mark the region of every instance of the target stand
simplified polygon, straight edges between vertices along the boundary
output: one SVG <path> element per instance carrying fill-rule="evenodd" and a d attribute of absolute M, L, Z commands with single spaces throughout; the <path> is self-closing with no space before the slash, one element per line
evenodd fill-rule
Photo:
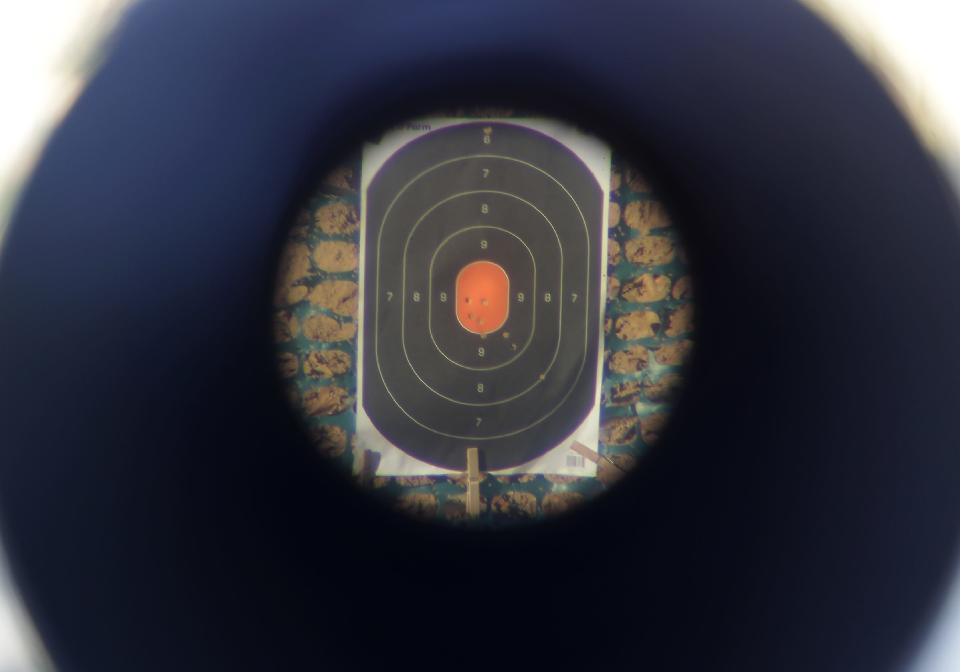
<path fill-rule="evenodd" d="M 610 165 L 609 149 L 594 139 L 554 122 L 432 120 L 398 129 L 365 149 L 362 168 L 361 313 L 357 436 L 361 448 L 381 452 L 380 474 L 422 474 L 466 470 L 466 449 L 476 446 L 482 470 L 546 471 L 584 475 L 594 467 L 569 449 L 573 441 L 597 449 L 606 253 L 606 210 Z"/>

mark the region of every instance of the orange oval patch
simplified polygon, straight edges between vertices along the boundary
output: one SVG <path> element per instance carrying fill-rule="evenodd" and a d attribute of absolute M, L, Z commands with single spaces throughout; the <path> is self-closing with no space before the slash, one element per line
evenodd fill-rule
<path fill-rule="evenodd" d="M 509 314 L 510 289 L 508 276 L 504 269 L 496 263 L 488 261 L 477 261 L 467 264 L 457 275 L 455 291 L 456 315 L 462 327 L 472 333 L 484 335 L 497 331 L 504 325 Z"/>

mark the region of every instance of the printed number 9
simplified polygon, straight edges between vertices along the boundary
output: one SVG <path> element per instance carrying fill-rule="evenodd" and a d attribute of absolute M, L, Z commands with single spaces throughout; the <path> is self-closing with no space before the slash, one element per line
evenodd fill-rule
<path fill-rule="evenodd" d="M 480 248 L 483 249 L 487 249 L 488 247 L 488 241 L 486 240 L 481 240 L 480 244 Z"/>
<path fill-rule="evenodd" d="M 448 298 L 448 296 L 446 292 L 441 292 L 440 295 L 440 301 L 443 302 L 447 302 Z"/>
<path fill-rule="evenodd" d="M 525 296 L 523 292 L 518 292 L 516 296 L 516 299 L 518 303 L 523 303 L 525 300 Z"/>
<path fill-rule="evenodd" d="M 478 356 L 482 358 L 485 356 L 485 348 L 481 345 L 478 349 Z"/>

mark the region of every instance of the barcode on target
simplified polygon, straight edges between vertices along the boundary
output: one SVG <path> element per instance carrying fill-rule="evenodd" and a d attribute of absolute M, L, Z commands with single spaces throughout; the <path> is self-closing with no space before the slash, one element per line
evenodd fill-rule
<path fill-rule="evenodd" d="M 566 457 L 566 466 L 570 468 L 582 468 L 584 465 L 584 457 L 578 454 L 568 454 Z"/>

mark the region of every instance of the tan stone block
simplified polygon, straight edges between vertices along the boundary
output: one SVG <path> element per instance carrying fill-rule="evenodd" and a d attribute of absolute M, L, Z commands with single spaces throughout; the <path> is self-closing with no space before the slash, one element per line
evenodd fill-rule
<path fill-rule="evenodd" d="M 495 476 L 496 481 L 501 484 L 526 483 L 533 481 L 536 477 L 536 474 L 510 474 L 508 475 L 499 475 Z"/>
<path fill-rule="evenodd" d="M 450 522 L 460 522 L 469 521 L 470 519 L 467 513 L 467 494 L 459 494 L 449 495 L 441 506 L 440 511 L 441 517 Z M 480 496 L 480 515 L 482 515 L 488 510 L 489 502 L 486 497 Z"/>
<path fill-rule="evenodd" d="M 299 361 L 297 355 L 293 353 L 284 352 L 278 354 L 277 359 L 278 369 L 279 375 L 283 378 L 291 378 L 295 376 L 299 367 Z"/>
<path fill-rule="evenodd" d="M 544 514 L 549 515 L 558 515 L 577 507 L 586 500 L 582 494 L 574 492 L 563 492 L 561 493 L 550 493 L 544 496 L 542 503 L 542 509 Z"/>
<path fill-rule="evenodd" d="M 667 264 L 673 261 L 675 254 L 673 242 L 668 238 L 661 236 L 641 236 L 627 240 L 625 247 L 626 259 L 632 263 L 651 266 Z"/>
<path fill-rule="evenodd" d="M 667 328 L 665 332 L 667 336 L 672 337 L 683 335 L 689 333 L 693 330 L 694 308 L 692 304 L 686 304 L 676 309 L 669 315 Z"/>
<path fill-rule="evenodd" d="M 352 366 L 350 354 L 340 350 L 320 350 L 308 352 L 304 359 L 303 366 L 304 373 L 309 376 L 326 378 L 346 374 Z"/>
<path fill-rule="evenodd" d="M 429 486 L 433 484 L 434 480 L 428 476 L 423 475 L 419 476 L 414 476 L 396 477 L 396 483 L 402 487 L 418 487 Z"/>
<path fill-rule="evenodd" d="M 661 326 L 660 316 L 655 312 L 647 310 L 628 313 L 617 317 L 615 327 L 616 336 L 623 340 L 629 340 L 654 337 L 659 331 Z"/>
<path fill-rule="evenodd" d="M 513 517 L 532 517 L 536 515 L 537 507 L 536 497 L 531 493 L 519 491 L 509 491 L 495 496 L 491 501 L 491 511 L 495 514 Z"/>
<path fill-rule="evenodd" d="M 347 432 L 341 426 L 322 424 L 311 426 L 308 431 L 312 445 L 323 455 L 329 457 L 336 457 L 342 455 L 345 451 L 347 444 Z"/>
<path fill-rule="evenodd" d="M 622 183 L 622 175 L 619 170 L 615 170 L 611 172 L 610 192 L 615 192 L 619 189 Z"/>
<path fill-rule="evenodd" d="M 621 247 L 619 242 L 612 238 L 610 238 L 608 242 L 608 265 L 617 265 L 622 259 Z"/>
<path fill-rule="evenodd" d="M 638 381 L 626 381 L 613 385 L 610 389 L 609 403 L 612 405 L 631 405 L 640 401 L 643 391 L 642 384 Z"/>
<path fill-rule="evenodd" d="M 621 216 L 621 207 L 617 202 L 611 201 L 609 204 L 608 227 L 611 228 L 615 227 L 619 224 Z"/>
<path fill-rule="evenodd" d="M 305 285 L 295 285 L 294 286 L 288 287 L 284 293 L 283 300 L 287 305 L 292 305 L 297 303 L 306 298 L 309 290 Z"/>
<path fill-rule="evenodd" d="M 505 475 L 496 476 L 497 483 L 509 484 L 512 483 L 528 483 L 536 478 L 537 474 L 509 474 Z"/>
<path fill-rule="evenodd" d="M 544 474 L 544 477 L 548 482 L 559 485 L 567 485 L 575 483 L 583 479 L 583 477 L 571 475 L 559 474 Z"/>
<path fill-rule="evenodd" d="M 633 345 L 624 350 L 613 352 L 608 361 L 609 370 L 613 373 L 620 374 L 632 374 L 643 370 L 647 368 L 649 361 L 649 352 L 643 345 Z"/>
<path fill-rule="evenodd" d="M 294 223 L 289 232 L 287 238 L 288 241 L 305 241 L 309 234 L 309 231 L 313 224 L 313 217 L 309 210 L 303 208 L 298 211 L 294 219 Z"/>
<path fill-rule="evenodd" d="M 446 478 L 453 484 L 462 487 L 467 487 L 468 477 L 466 471 L 462 472 L 458 472 L 446 475 Z M 481 471 L 479 473 L 479 480 L 481 483 L 490 476 L 489 472 Z"/>
<path fill-rule="evenodd" d="M 297 319 L 290 311 L 282 311 L 274 314 L 273 325 L 273 329 L 274 341 L 278 343 L 290 341 L 297 336 L 299 329 L 299 324 Z"/>
<path fill-rule="evenodd" d="M 306 296 L 307 288 L 299 284 L 310 275 L 309 256 L 309 249 L 304 243 L 294 242 L 288 244 L 283 248 L 280 264 L 278 270 L 277 283 L 274 295 L 274 301 L 276 305 L 282 305 L 296 303 Z"/>
<path fill-rule="evenodd" d="M 638 419 L 635 417 L 616 417 L 608 420 L 601 425 L 600 438 L 601 442 L 607 445 L 626 445 L 631 444 L 636 440 L 638 433 Z"/>
<path fill-rule="evenodd" d="M 447 497 L 440 507 L 440 517 L 448 521 L 462 521 L 467 519 L 466 495 L 452 495 Z M 480 510 L 484 510 L 483 505 Z"/>
<path fill-rule="evenodd" d="M 608 302 L 617 298 L 621 284 L 619 279 L 613 275 L 608 276 L 607 298 Z"/>
<path fill-rule="evenodd" d="M 352 271 L 357 268 L 358 260 L 358 248 L 354 243 L 343 241 L 321 241 L 313 250 L 313 260 L 319 269 L 331 273 Z"/>
<path fill-rule="evenodd" d="M 678 300 L 689 299 L 693 297 L 693 284 L 691 276 L 683 276 L 674 283 L 672 294 L 673 298 Z"/>
<path fill-rule="evenodd" d="M 309 273 L 309 248 L 305 243 L 299 242 L 290 242 L 283 249 L 280 264 L 278 270 L 278 283 L 284 285 L 289 285 L 306 277 Z"/>
<path fill-rule="evenodd" d="M 693 341 L 689 340 L 685 340 L 676 342 L 664 344 L 657 349 L 654 354 L 657 363 L 663 365 L 678 366 L 684 363 L 692 351 L 693 347 Z"/>
<path fill-rule="evenodd" d="M 643 386 L 644 394 L 649 401 L 656 402 L 668 402 L 673 400 L 676 396 L 683 384 L 683 377 L 677 374 L 665 374 L 655 381 L 647 381 Z"/>
<path fill-rule="evenodd" d="M 356 179 L 353 167 L 348 165 L 342 165 L 333 169 L 325 175 L 321 183 L 325 187 L 352 191 L 356 189 Z"/>
<path fill-rule="evenodd" d="M 311 388 L 304 393 L 303 399 L 304 411 L 311 416 L 322 416 L 339 414 L 349 408 L 351 401 L 347 390 L 336 386 L 324 386 L 326 387 Z"/>
<path fill-rule="evenodd" d="M 623 212 L 623 218 L 628 227 L 639 231 L 645 234 L 655 229 L 665 228 L 670 226 L 669 216 L 661 202 L 649 200 L 633 201 L 627 204 Z"/>
<path fill-rule="evenodd" d="M 352 317 L 356 316 L 358 304 L 358 288 L 356 282 L 345 280 L 328 280 L 318 284 L 310 291 L 309 298 L 312 304 L 325 308 L 339 315 Z"/>
<path fill-rule="evenodd" d="M 330 342 L 348 341 L 354 338 L 356 334 L 356 322 L 342 322 L 325 315 L 313 315 L 305 320 L 303 326 L 303 333 L 306 338 L 317 341 Z"/>
<path fill-rule="evenodd" d="M 624 179 L 629 190 L 636 192 L 646 193 L 651 191 L 650 185 L 643 173 L 633 166 L 626 166 L 625 175 Z"/>
<path fill-rule="evenodd" d="M 658 274 L 648 273 L 632 278 L 623 283 L 620 294 L 621 298 L 627 301 L 637 303 L 646 303 L 660 301 L 664 299 L 669 295 L 671 283 L 669 276 Z"/>
<path fill-rule="evenodd" d="M 322 206 L 315 211 L 314 217 L 316 225 L 327 235 L 345 235 L 355 233 L 359 225 L 359 217 L 356 209 L 353 205 L 341 202 L 336 202 Z"/>

